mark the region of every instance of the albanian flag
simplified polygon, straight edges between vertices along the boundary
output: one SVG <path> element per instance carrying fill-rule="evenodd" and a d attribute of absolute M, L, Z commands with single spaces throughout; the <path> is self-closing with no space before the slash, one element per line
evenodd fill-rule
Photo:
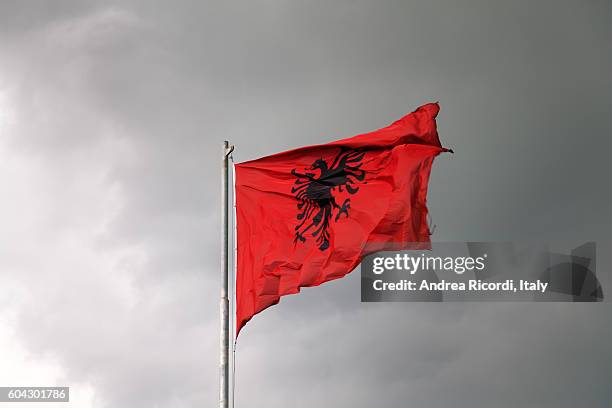
<path fill-rule="evenodd" d="M 281 296 L 298 293 L 301 287 L 317 286 L 324 282 L 343 277 L 354 269 L 369 252 L 414 248 L 414 243 L 422 243 L 424 248 L 430 248 L 430 234 L 427 222 L 426 196 L 429 176 L 433 160 L 438 154 L 449 150 L 441 147 L 436 128 L 435 118 L 439 110 L 438 104 L 427 104 L 383 129 L 330 143 L 300 148 L 235 165 L 235 184 L 237 243 L 237 266 L 236 277 L 237 333 L 254 315 L 279 302 Z"/>

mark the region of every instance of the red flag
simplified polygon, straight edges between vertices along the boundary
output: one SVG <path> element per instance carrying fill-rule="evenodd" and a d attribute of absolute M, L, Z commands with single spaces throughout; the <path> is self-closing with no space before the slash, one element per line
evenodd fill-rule
<path fill-rule="evenodd" d="M 300 148 L 235 165 L 235 182 L 237 227 L 237 280 L 236 284 L 237 332 L 257 313 L 279 302 L 281 296 L 299 292 L 301 287 L 317 286 L 324 282 L 343 277 L 354 269 L 366 254 L 374 251 L 406 248 L 409 243 L 430 243 L 426 203 L 429 174 L 434 157 L 448 149 L 442 148 L 437 134 L 435 118 L 439 110 L 438 104 L 426 104 L 384 129 L 325 144 Z"/>

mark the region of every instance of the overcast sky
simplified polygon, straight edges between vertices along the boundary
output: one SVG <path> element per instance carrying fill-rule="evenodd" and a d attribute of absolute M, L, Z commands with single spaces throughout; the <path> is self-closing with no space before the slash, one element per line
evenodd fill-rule
<path fill-rule="evenodd" d="M 221 142 L 229 138 L 236 146 L 235 159 L 241 161 L 304 145 L 324 142 L 380 128 L 427 102 L 440 101 L 439 130 L 443 143 L 457 152 L 435 160 L 428 199 L 437 241 L 491 240 L 546 241 L 562 238 L 575 246 L 592 239 L 598 242 L 598 270 L 608 296 L 612 248 L 610 211 L 612 59 L 612 7 L 609 1 L 286 1 L 38 1 L 0 0 L 0 386 L 70 385 L 72 408 L 214 407 L 218 397 L 219 171 Z M 607 407 L 612 405 L 612 304 L 361 304 L 358 272 L 284 300 L 254 318 L 242 332 L 238 346 L 236 407 L 502 407 Z"/>

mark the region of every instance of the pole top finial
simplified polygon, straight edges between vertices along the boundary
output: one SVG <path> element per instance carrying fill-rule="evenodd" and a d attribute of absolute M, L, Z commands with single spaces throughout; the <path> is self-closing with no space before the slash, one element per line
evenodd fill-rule
<path fill-rule="evenodd" d="M 234 149 L 234 145 L 230 145 L 229 142 L 230 141 L 224 141 L 224 153 L 226 158 L 230 156 Z"/>

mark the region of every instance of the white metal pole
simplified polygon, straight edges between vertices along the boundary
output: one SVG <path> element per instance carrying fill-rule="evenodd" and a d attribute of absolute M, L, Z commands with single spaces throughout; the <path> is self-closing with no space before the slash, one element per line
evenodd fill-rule
<path fill-rule="evenodd" d="M 228 158 L 234 148 L 229 146 L 229 142 L 225 140 L 224 144 L 222 173 L 222 249 L 221 253 L 222 259 L 222 280 L 220 302 L 220 361 L 219 365 L 220 373 L 220 383 L 219 408 L 228 408 L 229 398 L 229 310 L 228 287 L 228 256 L 229 248 L 228 225 Z"/>

